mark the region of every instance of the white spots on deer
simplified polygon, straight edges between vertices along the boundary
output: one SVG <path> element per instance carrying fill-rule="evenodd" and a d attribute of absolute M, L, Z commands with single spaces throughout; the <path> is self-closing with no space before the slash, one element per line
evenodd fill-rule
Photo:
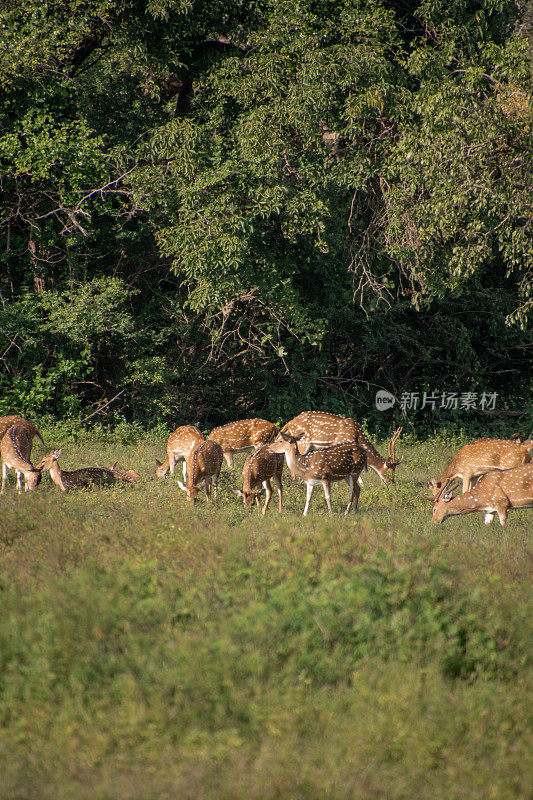
<path fill-rule="evenodd" d="M 508 511 L 512 508 L 524 508 L 533 507 L 533 463 L 529 462 L 521 466 L 505 470 L 491 471 L 481 477 L 473 488 L 453 498 L 450 493 L 444 493 L 435 501 L 433 509 L 433 521 L 438 523 L 450 516 L 472 513 L 476 511 L 482 511 L 486 513 L 485 522 L 490 523 L 496 512 L 502 526 L 506 524 Z"/>
<path fill-rule="evenodd" d="M 195 425 L 185 425 L 177 428 L 174 432 L 170 434 L 167 444 L 167 457 L 166 461 L 162 463 L 156 459 L 156 476 L 164 478 L 169 474 L 173 475 L 176 464 L 183 461 L 183 476 L 184 482 L 187 478 L 187 459 L 189 455 L 201 442 L 206 441 L 200 430 Z"/>
<path fill-rule="evenodd" d="M 530 462 L 533 440 L 529 439 L 522 442 L 514 440 L 480 439 L 461 448 L 445 469 L 439 481 L 432 480 L 428 482 L 428 486 L 433 495 L 435 502 L 458 481 L 462 481 L 462 490 L 464 494 L 473 484 L 473 479 L 492 470 L 507 470 Z"/>
<path fill-rule="evenodd" d="M 233 453 L 243 452 L 255 447 L 272 442 L 278 433 L 278 429 L 272 422 L 259 418 L 240 420 L 213 429 L 209 435 L 208 440 L 214 441 L 221 446 L 229 469 L 233 469 Z"/>

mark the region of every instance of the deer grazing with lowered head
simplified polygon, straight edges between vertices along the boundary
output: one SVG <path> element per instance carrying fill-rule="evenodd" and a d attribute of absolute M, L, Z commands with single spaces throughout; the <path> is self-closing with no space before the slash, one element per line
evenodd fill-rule
<path fill-rule="evenodd" d="M 167 444 L 167 457 L 166 461 L 162 463 L 156 459 L 156 474 L 158 477 L 165 478 L 169 472 L 173 477 L 174 473 L 175 465 L 181 461 L 183 462 L 183 480 L 186 481 L 187 477 L 187 459 L 190 453 L 194 451 L 205 438 L 201 432 L 196 426 L 190 425 L 185 425 L 177 428 L 174 432 L 170 434 Z"/>
<path fill-rule="evenodd" d="M 0 494 L 4 493 L 7 478 L 8 468 L 15 469 L 17 478 L 16 489 L 22 492 L 22 474 L 25 479 L 25 491 L 34 490 L 39 484 L 41 480 L 41 471 L 31 463 L 31 457 L 32 441 L 34 433 L 25 425 L 16 423 L 10 426 L 4 434 L 0 442 L 0 455 L 2 463 L 2 484 Z"/>
<path fill-rule="evenodd" d="M 187 492 L 187 499 L 192 502 L 196 502 L 199 490 L 204 487 L 206 499 L 210 500 L 212 487 L 215 500 L 217 493 L 217 484 L 223 460 L 223 452 L 220 445 L 208 439 L 200 443 L 198 447 L 189 454 L 187 461 L 187 484 L 178 481 L 179 488 Z"/>
<path fill-rule="evenodd" d="M 259 497 L 266 492 L 266 497 L 262 512 L 262 516 L 266 514 L 273 493 L 271 479 L 277 487 L 279 500 L 279 512 L 282 513 L 282 499 L 283 495 L 282 480 L 282 474 L 284 463 L 284 454 L 270 452 L 269 445 L 263 445 L 254 452 L 248 455 L 243 466 L 243 485 L 242 490 L 234 490 L 236 494 L 242 497 L 245 509 L 251 509 L 256 502 L 259 507 Z"/>
<path fill-rule="evenodd" d="M 430 480 L 427 485 L 432 495 L 433 502 L 438 502 L 442 495 L 452 489 L 456 482 L 462 481 L 462 489 L 463 493 L 467 492 L 473 485 L 475 478 L 490 471 L 497 470 L 507 470 L 530 462 L 533 445 L 533 439 L 528 439 L 522 442 L 518 439 L 501 440 L 485 438 L 477 440 L 461 448 L 442 473 L 440 480 Z"/>
<path fill-rule="evenodd" d="M 332 413 L 320 411 L 307 411 L 302 413 L 282 427 L 281 432 L 293 436 L 301 435 L 298 444 L 298 452 L 304 456 L 308 452 L 344 442 L 354 442 L 367 453 L 367 467 L 373 470 L 384 484 L 394 482 L 395 469 L 404 459 L 395 460 L 394 448 L 403 428 L 398 428 L 391 438 L 388 447 L 388 459 L 383 458 L 365 435 L 360 425 L 350 418 L 340 416 Z"/>
<path fill-rule="evenodd" d="M 433 522 L 438 523 L 443 522 L 448 516 L 468 514 L 475 512 L 485 512 L 485 523 L 490 525 L 496 513 L 502 526 L 506 525 L 508 510 L 515 508 L 528 508 L 533 507 L 533 462 L 506 470 L 492 471 L 479 478 L 474 487 L 455 497 L 448 493 L 442 494 L 433 506 Z"/>
<path fill-rule="evenodd" d="M 62 470 L 57 462 L 63 450 L 57 449 L 49 453 L 42 458 L 37 467 L 40 472 L 49 470 L 53 482 L 63 491 L 69 491 L 75 488 L 84 488 L 95 485 L 100 486 L 113 484 L 120 480 L 133 484 L 139 482 L 140 477 L 136 472 L 117 469 L 109 469 L 101 467 L 86 467 L 70 471 Z"/>
<path fill-rule="evenodd" d="M 207 439 L 217 443 L 222 447 L 223 453 L 229 469 L 233 469 L 233 454 L 256 448 L 261 445 L 271 443 L 279 433 L 278 429 L 272 422 L 259 418 L 236 421 L 213 429 Z"/>
<path fill-rule="evenodd" d="M 350 495 L 345 515 L 351 510 L 355 513 L 358 504 L 360 489 L 358 482 L 359 476 L 367 464 L 367 452 L 355 442 L 345 442 L 301 455 L 297 446 L 299 441 L 304 437 L 302 431 L 294 437 L 281 431 L 279 439 L 268 448 L 274 453 L 284 453 L 288 468 L 296 476 L 302 478 L 307 485 L 307 497 L 303 515 L 307 514 L 311 498 L 316 485 L 322 485 L 329 511 L 332 515 L 331 500 L 331 483 L 335 481 L 346 480 L 350 489 Z"/>

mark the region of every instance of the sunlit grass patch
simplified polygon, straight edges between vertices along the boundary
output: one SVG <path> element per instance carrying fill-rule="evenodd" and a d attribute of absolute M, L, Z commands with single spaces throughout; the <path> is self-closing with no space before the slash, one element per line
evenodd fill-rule
<path fill-rule="evenodd" d="M 155 458 L 164 454 L 164 441 L 79 442 L 64 447 L 64 468 L 120 463 L 141 473 L 143 483 L 62 493 L 46 477 L 38 491 L 18 496 L 12 488 L 1 499 L 0 566 L 0 773 L 0 797 L 170 798 L 364 797 L 526 798 L 529 776 L 532 614 L 531 581 L 531 511 L 511 513 L 507 527 L 485 526 L 481 515 L 450 519 L 440 526 L 432 525 L 429 505 L 418 495 L 428 476 L 427 463 L 442 464 L 448 457 L 435 446 L 410 445 L 393 487 L 382 487 L 375 475 L 365 472 L 359 512 L 343 517 L 348 491 L 344 483 L 333 485 L 334 516 L 328 517 L 322 491 L 316 490 L 308 517 L 302 518 L 306 487 L 284 475 L 284 514 L 278 515 L 276 494 L 266 517 L 245 511 L 233 489 L 240 485 L 242 456 L 233 474 L 223 467 L 217 502 L 188 503 L 175 478 L 155 477 Z"/>

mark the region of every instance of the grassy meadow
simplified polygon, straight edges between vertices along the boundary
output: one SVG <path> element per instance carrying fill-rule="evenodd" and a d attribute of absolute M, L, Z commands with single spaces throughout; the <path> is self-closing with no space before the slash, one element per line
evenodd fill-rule
<path fill-rule="evenodd" d="M 153 459 L 165 457 L 164 439 L 63 436 L 59 429 L 46 431 L 47 445 L 63 445 L 62 468 L 119 463 L 140 473 L 144 483 L 62 494 L 46 475 L 37 492 L 17 496 L 12 476 L 8 492 L 0 500 L 0 798 L 12 800 L 146 800 L 152 798 L 191 800 L 283 800 L 380 798 L 413 800 L 530 798 L 533 792 L 531 658 L 533 609 L 531 583 L 533 512 L 511 512 L 507 527 L 485 526 L 480 513 L 432 525 L 429 505 L 418 495 L 428 477 L 437 475 L 461 442 L 399 443 L 398 452 L 405 456 L 394 488 L 384 489 L 372 473 L 365 474 L 358 514 L 343 518 L 348 487 L 337 483 L 332 490 L 335 517 L 328 517 L 322 490 L 316 489 L 308 518 L 301 518 L 306 489 L 285 473 L 285 512 L 278 516 L 276 490 L 266 517 L 245 513 L 232 489 L 239 485 L 241 458 L 233 475 L 223 466 L 217 503 L 189 506 L 172 479 L 156 479 Z M 35 440 L 33 463 L 45 452 Z"/>

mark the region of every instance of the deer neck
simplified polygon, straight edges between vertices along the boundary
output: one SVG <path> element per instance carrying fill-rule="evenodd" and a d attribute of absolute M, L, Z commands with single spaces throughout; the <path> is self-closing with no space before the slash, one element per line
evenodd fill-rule
<path fill-rule="evenodd" d="M 450 515 L 461 515 L 484 509 L 488 505 L 487 498 L 481 498 L 470 492 L 468 499 L 461 495 L 457 496 L 448 502 L 447 507 Z"/>
<path fill-rule="evenodd" d="M 63 480 L 62 472 L 57 461 L 53 461 L 50 470 L 50 475 L 54 483 L 60 487 L 64 492 L 67 488 Z"/>
<path fill-rule="evenodd" d="M 291 472 L 305 480 L 308 472 L 308 466 L 306 462 L 299 452 L 296 443 L 293 443 L 285 452 L 286 463 Z"/>
<path fill-rule="evenodd" d="M 387 463 L 387 459 L 383 458 L 372 444 L 367 438 L 360 427 L 357 425 L 357 432 L 358 434 L 357 443 L 361 448 L 365 450 L 367 458 L 367 467 L 375 471 L 382 480 L 383 478 L 383 473 Z"/>

